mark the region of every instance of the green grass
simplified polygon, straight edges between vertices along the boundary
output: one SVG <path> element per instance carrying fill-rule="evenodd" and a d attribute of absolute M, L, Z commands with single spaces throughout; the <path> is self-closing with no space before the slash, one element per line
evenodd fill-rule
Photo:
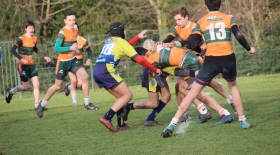
<path fill-rule="evenodd" d="M 210 121 L 204 124 L 195 124 L 193 123 L 198 116 L 198 112 L 194 106 L 191 106 L 188 113 L 192 118 L 189 126 L 185 135 L 181 135 L 174 133 L 171 138 L 163 139 L 160 136 L 161 131 L 168 125 L 177 108 L 174 93 L 174 83 L 169 84 L 172 91 L 172 99 L 162 112 L 157 116 L 156 120 L 166 125 L 155 127 L 144 127 L 143 123 L 151 110 L 139 110 L 131 111 L 128 122 L 135 129 L 128 131 L 123 131 L 116 133 L 110 132 L 102 125 L 98 121 L 111 106 L 114 98 L 108 93 L 104 91 L 100 91 L 90 94 L 91 101 L 101 108 L 97 111 L 85 111 L 82 104 L 83 98 L 80 90 L 78 95 L 79 107 L 71 107 L 71 97 L 67 97 L 62 93 L 56 93 L 51 100 L 48 106 L 49 110 L 45 112 L 42 119 L 38 118 L 33 108 L 33 98 L 29 97 L 23 99 L 13 98 L 10 104 L 6 104 L 4 99 L 0 99 L 0 151 L 5 155 L 15 154 L 28 155 L 38 154 L 43 155 L 57 154 L 84 155 L 88 154 L 113 155 L 129 154 L 133 155 L 138 154 L 152 155 L 165 154 L 179 155 L 186 154 L 196 155 L 199 154 L 229 154 L 233 155 L 280 154 L 279 144 L 280 145 L 279 135 L 280 127 L 279 84 L 280 75 L 268 75 L 244 77 L 238 78 L 238 83 L 243 99 L 245 113 L 248 121 L 254 125 L 254 128 L 247 130 L 241 130 L 236 116 L 235 121 L 229 124 L 221 125 L 214 125 L 219 118 L 218 114 L 211 110 L 213 117 Z M 146 101 L 148 97 L 147 93 L 145 89 L 138 86 L 130 88 L 134 94 L 133 101 Z M 210 93 L 221 105 L 232 112 L 232 110 L 223 98 L 207 87 L 205 91 Z M 217 79 L 227 89 L 225 80 Z M 116 117 L 112 123 L 116 126 Z"/>

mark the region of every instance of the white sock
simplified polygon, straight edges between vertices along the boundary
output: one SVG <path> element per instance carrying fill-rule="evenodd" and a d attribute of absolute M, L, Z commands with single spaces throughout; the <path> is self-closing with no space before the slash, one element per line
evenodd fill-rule
<path fill-rule="evenodd" d="M 225 115 L 226 116 L 231 114 L 226 110 L 227 109 L 222 108 L 219 112 L 220 116 Z"/>
<path fill-rule="evenodd" d="M 10 90 L 11 95 L 12 94 L 13 94 L 17 92 L 19 92 L 18 87 L 18 86 L 15 87 Z"/>
<path fill-rule="evenodd" d="M 174 117 L 173 117 L 170 123 L 171 126 L 171 124 L 176 126 L 179 121 L 179 119 L 178 119 Z"/>
<path fill-rule="evenodd" d="M 72 87 L 71 83 L 69 86 L 68 84 L 68 88 L 70 91 Z"/>
<path fill-rule="evenodd" d="M 200 114 L 206 114 L 207 113 L 207 109 L 202 102 L 197 106 L 197 110 L 198 109 Z"/>
<path fill-rule="evenodd" d="M 39 103 L 37 102 L 35 102 L 34 105 L 35 108 L 37 108 Z"/>
<path fill-rule="evenodd" d="M 47 103 L 48 105 L 48 100 L 47 102 L 44 98 L 41 103 L 42 108 L 43 107 L 46 107 Z"/>
<path fill-rule="evenodd" d="M 71 91 L 72 101 L 72 103 L 77 103 L 77 95 L 76 91 Z"/>
<path fill-rule="evenodd" d="M 85 97 L 84 98 L 84 103 L 85 105 L 89 105 L 89 96 Z"/>
<path fill-rule="evenodd" d="M 232 96 L 230 94 L 229 97 L 225 100 L 229 103 L 227 104 L 232 104 L 233 103 L 232 98 Z"/>
<path fill-rule="evenodd" d="M 246 122 L 246 118 L 244 114 L 243 116 L 240 116 L 238 117 L 240 122 Z"/>

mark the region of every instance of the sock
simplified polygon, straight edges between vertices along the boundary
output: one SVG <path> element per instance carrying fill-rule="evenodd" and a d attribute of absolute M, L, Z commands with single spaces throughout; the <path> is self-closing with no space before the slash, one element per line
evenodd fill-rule
<path fill-rule="evenodd" d="M 231 114 L 226 110 L 227 109 L 222 108 L 219 112 L 220 116 L 225 115 L 226 116 Z"/>
<path fill-rule="evenodd" d="M 76 91 L 71 91 L 72 101 L 72 103 L 77 103 L 77 95 Z"/>
<path fill-rule="evenodd" d="M 174 117 L 173 117 L 169 125 L 173 125 L 176 126 L 179 121 L 179 119 L 178 119 Z"/>
<path fill-rule="evenodd" d="M 85 105 L 89 105 L 89 96 L 85 96 L 87 97 L 84 97 L 84 103 Z"/>
<path fill-rule="evenodd" d="M 166 103 L 165 103 L 160 100 L 159 99 L 159 104 L 157 108 L 154 108 L 146 120 L 149 121 L 150 121 L 154 120 L 156 116 L 166 105 Z"/>
<path fill-rule="evenodd" d="M 134 110 L 133 104 L 135 103 L 129 103 L 127 104 L 126 104 L 125 108 L 130 110 Z"/>
<path fill-rule="evenodd" d="M 232 96 L 230 94 L 229 97 L 225 100 L 229 103 L 227 104 L 232 104 L 233 103 L 232 98 Z"/>
<path fill-rule="evenodd" d="M 18 86 L 15 87 L 10 90 L 11 95 L 12 94 L 13 94 L 17 92 L 19 92 L 18 87 Z"/>
<path fill-rule="evenodd" d="M 43 107 L 46 107 L 47 103 L 48 105 L 48 100 L 47 102 L 44 98 L 41 103 L 42 108 Z"/>
<path fill-rule="evenodd" d="M 202 102 L 197 106 L 197 110 L 198 109 L 200 114 L 206 114 L 207 113 L 207 109 Z"/>
<path fill-rule="evenodd" d="M 117 116 L 117 122 L 118 126 L 122 127 L 121 126 L 123 125 L 122 118 L 123 108 L 120 109 L 120 110 L 116 112 Z"/>
<path fill-rule="evenodd" d="M 116 113 L 116 112 L 111 109 L 104 115 L 104 117 L 105 119 L 110 120 L 113 118 Z"/>
<path fill-rule="evenodd" d="M 68 88 L 70 91 L 72 87 L 71 83 L 69 86 L 68 84 Z"/>
<path fill-rule="evenodd" d="M 37 108 L 39 103 L 37 102 L 35 102 L 34 105 L 35 108 Z"/>
<path fill-rule="evenodd" d="M 240 116 L 238 117 L 240 122 L 246 122 L 246 118 L 244 114 L 243 116 Z"/>

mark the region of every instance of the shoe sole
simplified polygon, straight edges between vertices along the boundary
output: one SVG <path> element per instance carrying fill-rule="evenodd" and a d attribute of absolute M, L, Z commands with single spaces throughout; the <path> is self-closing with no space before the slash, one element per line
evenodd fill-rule
<path fill-rule="evenodd" d="M 234 118 L 230 118 L 232 119 L 229 119 L 224 122 L 218 122 L 215 124 L 223 124 L 230 123 L 234 121 Z"/>
<path fill-rule="evenodd" d="M 102 124 L 108 129 L 113 132 L 117 132 L 119 131 L 112 126 L 112 127 L 107 126 L 107 124 L 103 121 L 102 120 L 104 119 L 101 119 L 99 120 L 101 124 Z M 111 126 L 111 125 L 110 124 L 110 126 Z M 113 128 L 115 129 L 112 129 Z"/>
<path fill-rule="evenodd" d="M 85 107 L 86 112 L 88 110 L 97 111 L 99 108 L 92 109 L 86 108 Z"/>

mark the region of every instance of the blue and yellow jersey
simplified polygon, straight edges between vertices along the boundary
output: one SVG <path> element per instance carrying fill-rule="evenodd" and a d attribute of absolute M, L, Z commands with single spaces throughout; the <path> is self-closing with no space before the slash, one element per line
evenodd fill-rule
<path fill-rule="evenodd" d="M 121 58 L 125 56 L 127 56 L 131 58 L 133 58 L 138 55 L 133 47 L 125 40 L 120 37 L 109 37 L 105 42 L 102 50 L 99 56 L 96 61 L 96 63 L 108 63 L 113 65 L 113 67 L 116 67 L 120 61 Z"/>
<path fill-rule="evenodd" d="M 88 43 L 86 39 L 80 36 L 78 36 L 77 39 L 78 48 L 81 54 L 77 55 L 76 56 L 77 59 L 80 60 L 84 57 L 83 56 L 82 54 L 84 47 L 85 49 L 89 48 L 89 47 Z"/>
<path fill-rule="evenodd" d="M 29 37 L 25 34 L 16 39 L 16 42 L 15 40 L 14 45 L 18 47 L 18 52 L 20 56 L 28 61 L 29 62 L 25 65 L 30 65 L 34 64 L 34 59 L 33 61 L 32 55 L 34 51 L 34 47 L 35 48 L 38 41 L 38 38 L 35 36 Z M 21 64 L 21 61 L 19 60 L 18 59 L 18 63 Z"/>
<path fill-rule="evenodd" d="M 69 51 L 64 52 L 60 52 L 58 56 L 58 59 L 63 61 L 63 60 L 65 61 L 73 59 L 75 56 L 75 55 L 71 53 L 70 48 L 74 43 L 77 43 L 78 30 L 74 29 L 70 29 L 65 26 L 65 27 L 61 29 L 58 35 L 57 41 L 58 40 L 60 40 L 62 43 L 62 47 L 69 47 Z"/>
<path fill-rule="evenodd" d="M 235 18 L 231 15 L 229 15 L 222 13 L 218 11 L 213 11 L 215 12 L 210 12 L 205 16 L 200 19 L 194 27 L 192 33 L 197 34 L 204 36 L 206 43 L 207 50 L 205 56 L 222 56 L 229 55 L 233 53 L 231 42 L 231 26 L 236 25 L 236 21 Z"/>

